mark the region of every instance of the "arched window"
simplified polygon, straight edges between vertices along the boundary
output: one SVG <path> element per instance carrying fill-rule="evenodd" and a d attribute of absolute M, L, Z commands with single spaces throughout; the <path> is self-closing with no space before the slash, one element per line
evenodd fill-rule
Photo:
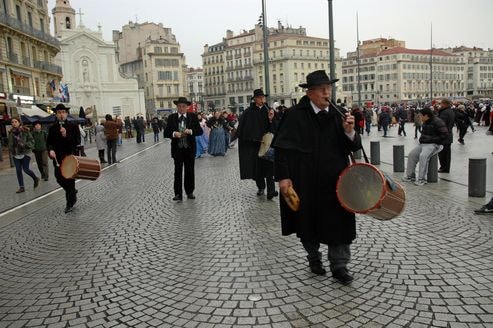
<path fill-rule="evenodd" d="M 66 17 L 65 20 L 65 25 L 66 29 L 71 29 L 71 22 L 69 17 Z"/>

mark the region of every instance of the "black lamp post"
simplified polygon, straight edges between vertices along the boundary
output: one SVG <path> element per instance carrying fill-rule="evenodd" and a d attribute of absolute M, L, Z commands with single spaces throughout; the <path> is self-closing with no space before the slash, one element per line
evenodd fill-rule
<path fill-rule="evenodd" d="M 264 72 L 265 78 L 264 76 L 265 86 L 265 93 L 270 96 L 270 89 L 269 68 L 269 64 L 268 41 L 268 31 L 266 13 L 266 9 L 265 0 L 262 0 L 262 22 L 263 40 L 263 44 L 264 66 Z"/>
<path fill-rule="evenodd" d="M 329 52 L 330 74 L 330 78 L 333 78 L 332 79 L 336 77 L 335 66 L 335 61 L 334 52 L 335 54 L 334 42 L 333 19 L 332 0 L 328 0 L 328 10 L 329 32 Z M 335 103 L 336 101 L 336 89 L 334 86 L 332 89 L 332 102 Z"/>

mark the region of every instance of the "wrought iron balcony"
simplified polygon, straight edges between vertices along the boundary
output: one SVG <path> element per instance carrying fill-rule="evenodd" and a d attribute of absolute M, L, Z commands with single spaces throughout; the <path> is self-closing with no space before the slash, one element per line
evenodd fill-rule
<path fill-rule="evenodd" d="M 17 19 L 10 16 L 4 13 L 0 13 L 0 25 L 3 25 L 7 27 L 21 32 L 43 41 L 48 44 L 60 50 L 60 44 L 59 40 L 47 33 L 43 31 L 36 29 L 29 25 L 22 22 Z"/>
<path fill-rule="evenodd" d="M 55 74 L 62 75 L 62 68 L 59 66 L 48 62 L 40 61 L 34 61 L 34 67 L 38 69 L 44 70 Z"/>

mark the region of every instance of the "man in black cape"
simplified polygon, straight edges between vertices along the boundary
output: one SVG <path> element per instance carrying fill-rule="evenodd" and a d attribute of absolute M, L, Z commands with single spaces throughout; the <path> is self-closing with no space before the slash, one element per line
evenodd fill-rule
<path fill-rule="evenodd" d="M 53 111 L 55 111 L 57 120 L 48 130 L 47 142 L 47 146 L 49 157 L 53 159 L 55 177 L 59 185 L 64 189 L 66 197 L 66 202 L 65 213 L 71 212 L 77 200 L 77 191 L 75 187 L 75 179 L 67 179 L 62 176 L 60 166 L 64 158 L 67 156 L 75 154 L 77 146 L 80 145 L 81 139 L 80 131 L 77 125 L 72 123 L 67 120 L 69 109 L 71 107 L 67 107 L 63 104 L 58 104 Z"/>
<path fill-rule="evenodd" d="M 276 194 L 275 185 L 272 172 L 269 172 L 268 165 L 265 160 L 259 158 L 258 155 L 262 139 L 265 133 L 269 132 L 269 127 L 268 108 L 266 104 L 266 96 L 262 89 L 255 89 L 253 96 L 254 102 L 247 108 L 239 118 L 239 123 L 236 134 L 238 138 L 238 146 L 240 173 L 241 180 L 247 179 L 251 179 L 255 180 L 258 189 L 257 194 L 259 196 L 263 195 L 267 185 L 267 195 L 271 200 Z"/>
<path fill-rule="evenodd" d="M 292 211 L 282 197 L 280 201 L 282 235 L 296 233 L 308 254 L 307 258 L 312 272 L 321 275 L 326 273 L 322 263 L 322 257 L 319 248 L 321 243 L 328 245 L 328 258 L 333 277 L 344 284 L 350 283 L 353 279 L 346 267 L 350 259 L 350 245 L 356 236 L 355 215 L 345 210 L 338 201 L 336 193 L 336 185 L 339 175 L 349 164 L 348 154 L 361 148 L 361 139 L 354 129 L 354 117 L 340 108 L 336 108 L 330 101 L 332 88 L 337 79 L 330 79 L 323 69 L 307 74 L 307 83 L 300 84 L 301 87 L 308 89 L 298 104 L 287 110 L 282 119 L 273 143 L 275 150 L 275 174 L 282 195 L 286 195 L 288 187 L 293 187 L 300 199 L 299 211 Z"/>

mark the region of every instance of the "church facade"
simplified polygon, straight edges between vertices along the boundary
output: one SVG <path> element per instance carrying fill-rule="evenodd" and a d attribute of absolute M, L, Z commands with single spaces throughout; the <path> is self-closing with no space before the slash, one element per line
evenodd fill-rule
<path fill-rule="evenodd" d="M 75 12 L 70 6 L 69 1 L 57 1 L 57 5 L 53 10 L 56 36 L 60 42 L 61 50 L 56 58 L 63 71 L 63 79 L 60 84 L 67 89 L 62 94 L 73 108 L 83 107 L 95 119 L 100 119 L 107 114 L 124 117 L 128 116 L 132 118 L 145 112 L 144 91 L 138 88 L 137 80 L 123 77 L 116 62 L 115 51 L 115 45 L 103 39 L 101 28 L 97 31 L 90 30 L 84 26 L 81 18 L 78 26 L 74 28 L 75 22 Z M 74 109 L 73 114 L 79 113 Z"/>

